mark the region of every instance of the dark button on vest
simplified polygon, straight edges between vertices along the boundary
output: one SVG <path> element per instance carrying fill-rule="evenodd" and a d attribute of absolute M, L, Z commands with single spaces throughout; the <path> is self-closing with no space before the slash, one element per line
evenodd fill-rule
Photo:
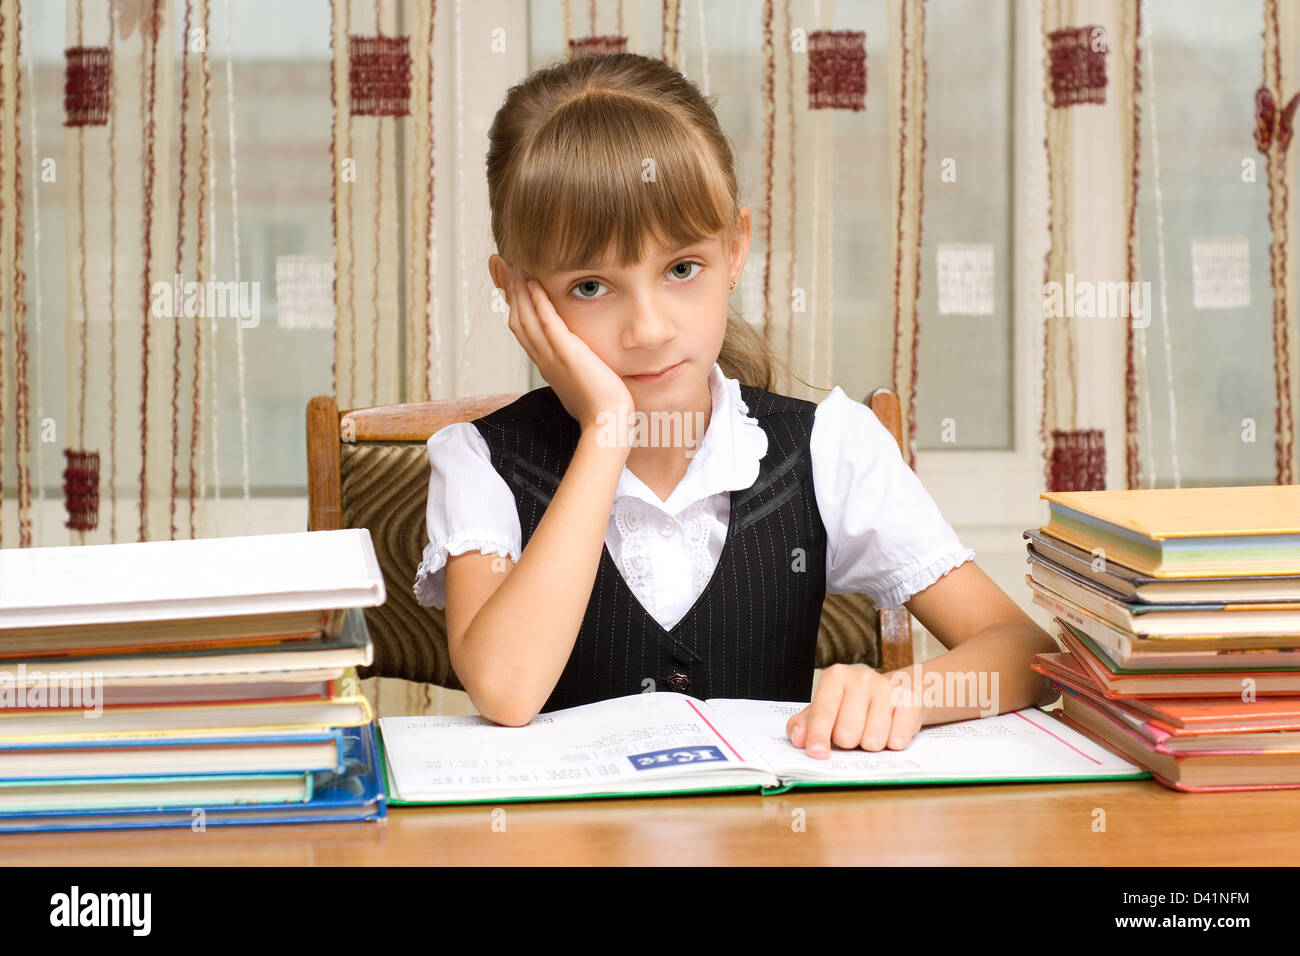
<path fill-rule="evenodd" d="M 672 629 L 665 629 L 641 605 L 603 546 L 591 596 L 570 658 L 543 712 L 651 690 L 671 690 L 704 699 L 722 697 L 802 701 L 810 700 L 818 629 L 825 592 L 826 534 L 815 499 L 809 443 L 816 404 L 742 385 L 742 398 L 767 435 L 769 447 L 751 487 L 731 492 L 727 536 L 719 561 L 703 593 Z M 549 386 L 528 392 L 514 402 L 473 422 L 488 445 L 492 463 L 514 494 L 525 549 L 575 452 L 581 430 Z"/>
<path fill-rule="evenodd" d="M 683 693 L 687 692 L 690 687 L 690 679 L 688 675 L 679 672 L 671 675 L 666 682 L 666 689 L 672 691 Z"/>

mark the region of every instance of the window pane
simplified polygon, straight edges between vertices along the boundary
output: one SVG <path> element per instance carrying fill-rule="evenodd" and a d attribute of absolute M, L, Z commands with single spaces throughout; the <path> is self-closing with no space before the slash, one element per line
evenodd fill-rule
<path fill-rule="evenodd" d="M 927 0 L 925 49 L 928 74 L 918 364 L 916 411 L 917 449 L 1013 449 L 1013 304 L 1012 86 L 1012 4 L 965 0 Z"/>
<path fill-rule="evenodd" d="M 1157 487 L 1174 485 L 1171 420 L 1177 424 L 1176 446 L 1181 485 L 1270 484 L 1274 482 L 1275 409 L 1269 257 L 1268 190 L 1264 158 L 1253 143 L 1254 94 L 1261 81 L 1261 14 L 1258 2 L 1244 6 L 1197 0 L 1176 5 L 1147 4 L 1142 13 L 1151 25 L 1157 100 L 1151 99 L 1149 58 L 1143 62 L 1141 170 L 1139 201 L 1142 279 L 1150 282 L 1155 306 L 1146 336 L 1147 387 L 1150 403 L 1150 428 L 1145 407 L 1138 407 L 1144 486 L 1150 485 L 1153 462 Z M 1167 375 L 1165 323 L 1161 313 L 1152 114 L 1158 123 L 1161 205 L 1167 275 L 1168 347 L 1172 364 L 1172 394 Z M 1243 162 L 1256 165 L 1254 182 L 1243 182 Z"/>
<path fill-rule="evenodd" d="M 833 237 L 834 336 L 833 379 L 851 398 L 862 402 L 875 387 L 892 387 L 893 257 L 890 223 L 891 207 L 889 132 L 887 6 L 882 3 L 837 5 L 834 29 L 864 31 L 867 53 L 867 93 L 863 112 L 835 112 L 832 129 L 834 155 L 831 209 Z"/>

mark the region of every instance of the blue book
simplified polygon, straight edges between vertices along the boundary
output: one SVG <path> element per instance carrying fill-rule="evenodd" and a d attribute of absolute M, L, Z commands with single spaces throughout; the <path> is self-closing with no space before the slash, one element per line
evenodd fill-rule
<path fill-rule="evenodd" d="M 176 828 L 204 829 L 210 826 L 374 820 L 386 818 L 386 795 L 380 779 L 374 727 L 373 723 L 341 729 L 343 756 L 339 770 L 310 775 L 311 799 L 304 803 L 280 804 L 241 804 L 178 808 L 83 809 L 48 813 L 0 813 L 0 833 L 114 829 Z"/>

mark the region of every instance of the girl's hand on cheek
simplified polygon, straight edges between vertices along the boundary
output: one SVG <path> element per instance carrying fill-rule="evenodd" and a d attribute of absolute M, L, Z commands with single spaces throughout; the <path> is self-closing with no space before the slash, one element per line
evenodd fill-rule
<path fill-rule="evenodd" d="M 556 311 L 543 286 L 535 280 L 524 280 L 518 271 L 510 268 L 511 285 L 509 327 L 569 413 L 584 430 L 601 427 L 606 423 L 625 422 L 634 407 L 630 392 L 621 377 L 596 355 L 584 341 L 569 330 Z M 626 429 L 611 434 L 623 436 Z"/>
<path fill-rule="evenodd" d="M 873 669 L 836 663 L 823 672 L 813 702 L 788 721 L 786 730 L 793 746 L 805 749 L 811 758 L 829 759 L 831 743 L 843 749 L 860 748 L 871 751 L 904 749 L 920 729 L 923 713 L 922 707 L 903 703 L 911 696 L 905 691 L 897 700 L 890 679 Z"/>

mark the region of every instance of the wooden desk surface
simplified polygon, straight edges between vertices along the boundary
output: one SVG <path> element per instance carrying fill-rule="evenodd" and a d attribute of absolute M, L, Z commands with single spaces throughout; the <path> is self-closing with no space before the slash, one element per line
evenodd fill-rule
<path fill-rule="evenodd" d="M 197 833 L 187 829 L 0 836 L 0 866 L 361 865 L 934 865 L 1263 866 L 1300 864 L 1300 790 L 1201 794 L 1180 794 L 1151 781 L 869 788 L 856 790 L 798 790 L 767 797 L 745 794 L 504 804 L 504 831 L 493 831 L 493 806 L 390 808 L 386 822 L 213 828 Z M 1105 832 L 1093 832 L 1097 809 L 1105 810 Z M 803 810 L 804 833 L 793 829 L 797 810 Z"/>

